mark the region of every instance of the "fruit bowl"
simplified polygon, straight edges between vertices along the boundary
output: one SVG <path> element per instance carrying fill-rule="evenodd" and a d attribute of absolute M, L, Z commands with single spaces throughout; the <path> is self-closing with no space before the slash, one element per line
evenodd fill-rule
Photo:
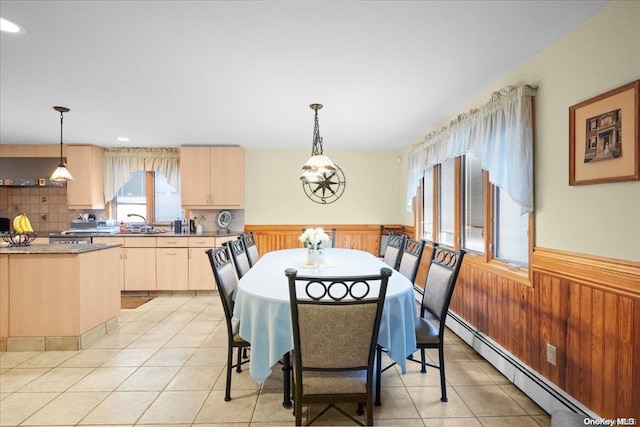
<path fill-rule="evenodd" d="M 20 246 L 26 246 L 30 245 L 37 236 L 37 233 L 27 233 L 23 234 L 13 233 L 2 233 L 0 236 L 5 243 L 6 241 L 9 245 L 9 247 Z"/>

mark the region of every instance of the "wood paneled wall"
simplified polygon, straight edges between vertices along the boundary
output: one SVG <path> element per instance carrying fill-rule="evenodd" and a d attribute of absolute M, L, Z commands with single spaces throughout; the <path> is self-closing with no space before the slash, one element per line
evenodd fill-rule
<path fill-rule="evenodd" d="M 640 286 L 640 263 L 627 262 L 569 253 L 536 247 L 533 259 L 533 284 L 529 286 L 504 278 L 472 262 L 465 262 L 460 273 L 450 308 L 468 322 L 498 343 L 530 367 L 551 381 L 597 414 L 606 418 L 633 417 L 640 419 Z M 555 366 L 546 361 L 546 343 L 556 346 L 557 362 Z"/>
<path fill-rule="evenodd" d="M 584 255 L 543 248 L 535 248 L 532 261 L 533 283 L 527 285 L 504 276 L 469 257 L 465 258 L 451 304 L 451 310 L 488 336 L 526 364 L 597 414 L 607 418 L 629 417 L 640 418 L 640 263 Z M 303 229 L 313 225 L 246 225 L 245 230 L 254 232 L 261 254 L 273 250 L 301 247 L 298 237 Z M 336 229 L 337 239 L 336 246 L 364 250 L 375 254 L 379 253 L 380 225 L 322 225 L 327 230 Z M 556 346 L 557 362 L 555 366 L 546 362 L 546 343 Z M 426 261 L 420 267 L 416 281 L 418 285 L 423 284 L 426 276 Z M 426 247 L 423 260 L 428 260 L 431 248 Z M 414 229 L 405 226 L 405 232 L 411 236 Z"/>

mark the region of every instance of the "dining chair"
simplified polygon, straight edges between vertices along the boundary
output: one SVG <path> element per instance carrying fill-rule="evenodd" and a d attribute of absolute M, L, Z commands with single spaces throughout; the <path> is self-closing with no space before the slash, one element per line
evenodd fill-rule
<path fill-rule="evenodd" d="M 380 225 L 380 234 L 379 257 L 383 258 L 385 253 L 389 238 L 389 236 L 393 234 L 400 235 L 404 235 L 404 226 L 388 226 Z"/>
<path fill-rule="evenodd" d="M 445 376 L 444 343 L 445 322 L 451 299 L 463 259 L 466 252 L 462 249 L 456 251 L 442 247 L 434 242 L 422 297 L 419 319 L 416 320 L 416 343 L 421 355 L 421 360 L 415 360 L 411 354 L 407 359 L 422 364 L 421 373 L 426 373 L 426 365 L 440 370 L 441 396 L 441 401 L 447 402 Z M 380 396 L 381 374 L 396 363 L 394 363 L 381 370 L 382 347 L 377 346 L 376 385 L 376 405 L 380 405 Z M 439 365 L 427 363 L 425 352 L 429 348 L 438 349 L 439 357 Z"/>
<path fill-rule="evenodd" d="M 243 238 L 245 248 L 248 258 L 251 267 L 257 263 L 260 257 L 257 245 L 255 240 L 255 236 L 253 232 L 243 233 L 239 238 Z"/>
<path fill-rule="evenodd" d="M 398 269 L 401 259 L 403 252 L 406 236 L 402 235 L 397 235 L 392 233 L 387 236 L 388 240 L 387 245 L 385 251 L 383 255 L 383 262 L 390 266 L 391 268 Z"/>
<path fill-rule="evenodd" d="M 464 256 L 466 252 L 462 249 L 455 251 L 435 244 L 433 249 L 423 293 L 420 315 L 416 324 L 416 337 L 417 347 L 421 351 L 421 361 L 414 360 L 411 355 L 408 359 L 421 364 L 421 373 L 426 373 L 426 365 L 440 370 L 441 398 L 443 402 L 447 401 L 445 378 L 444 343 L 445 322 L 453 292 Z M 429 348 L 438 349 L 439 357 L 439 365 L 430 364 L 426 362 L 425 350 Z"/>
<path fill-rule="evenodd" d="M 243 239 L 239 239 L 228 241 L 223 243 L 223 246 L 228 246 L 238 277 L 238 278 L 242 278 L 249 270 L 251 266 L 247 253 L 244 241 Z"/>
<path fill-rule="evenodd" d="M 406 277 L 414 284 L 416 277 L 426 242 L 423 240 L 415 240 L 408 238 L 404 240 L 404 245 L 398 268 L 398 271 Z"/>
<path fill-rule="evenodd" d="M 242 371 L 242 365 L 249 362 L 246 351 L 251 345 L 239 336 L 239 320 L 233 316 L 234 300 L 233 295 L 237 287 L 237 277 L 228 246 L 224 246 L 219 248 L 205 250 L 209 259 L 217 286 L 217 289 L 220 296 L 224 312 L 228 339 L 226 376 L 225 401 L 231 400 L 230 394 L 232 369 L 236 368 L 237 373 Z M 233 350 L 237 348 L 237 363 L 233 364 Z"/>
<path fill-rule="evenodd" d="M 294 344 L 292 359 L 293 365 L 294 410 L 296 425 L 302 425 L 303 404 L 324 403 L 329 404 L 305 425 L 310 425 L 328 410 L 334 408 L 357 423 L 364 424 L 335 404 L 343 402 L 354 402 L 358 404 L 358 413 L 363 414 L 362 406 L 366 407 L 366 425 L 373 425 L 372 393 L 374 376 L 374 357 L 388 281 L 393 271 L 387 267 L 380 269 L 380 274 L 354 277 L 306 277 L 297 275 L 297 270 L 290 268 L 285 273 L 288 279 Z"/>

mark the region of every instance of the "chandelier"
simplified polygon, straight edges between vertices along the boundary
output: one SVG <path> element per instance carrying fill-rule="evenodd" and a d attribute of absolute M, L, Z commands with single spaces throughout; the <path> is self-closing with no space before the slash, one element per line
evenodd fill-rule
<path fill-rule="evenodd" d="M 63 113 L 70 111 L 67 107 L 53 106 L 54 110 L 60 112 L 60 162 L 58 166 L 53 173 L 50 178 L 51 181 L 57 181 L 57 182 L 74 180 L 72 176 L 68 170 L 63 160 Z"/>
<path fill-rule="evenodd" d="M 303 183 L 315 183 L 325 180 L 336 172 L 336 167 L 330 159 L 323 154 L 323 140 L 319 132 L 318 110 L 322 108 L 322 104 L 311 104 L 309 107 L 315 111 L 314 126 L 313 139 L 311 157 L 302 168 L 302 173 L 300 177 Z"/>

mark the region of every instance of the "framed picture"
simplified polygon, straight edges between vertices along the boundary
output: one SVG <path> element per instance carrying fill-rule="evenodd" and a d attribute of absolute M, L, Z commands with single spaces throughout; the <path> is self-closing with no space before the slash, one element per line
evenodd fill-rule
<path fill-rule="evenodd" d="M 640 147 L 639 143 L 640 127 L 640 79 L 623 86 L 569 107 L 569 185 L 580 185 L 639 180 L 640 176 Z"/>

